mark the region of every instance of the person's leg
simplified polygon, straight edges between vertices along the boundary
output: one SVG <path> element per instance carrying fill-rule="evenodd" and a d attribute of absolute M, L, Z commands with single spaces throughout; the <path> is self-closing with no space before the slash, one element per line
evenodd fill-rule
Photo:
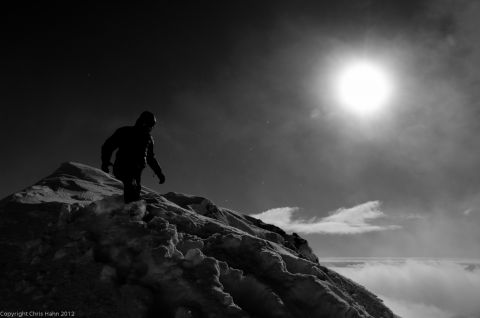
<path fill-rule="evenodd" d="M 138 200 L 137 198 L 136 191 L 136 185 L 135 180 L 132 176 L 132 178 L 124 178 L 122 181 L 124 185 L 124 200 L 125 204 Z"/>
<path fill-rule="evenodd" d="M 124 188 L 124 201 L 126 204 L 132 202 L 140 200 L 141 198 L 140 194 L 141 190 L 141 176 L 142 170 L 136 171 L 128 170 L 124 170 L 114 167 L 114 175 L 123 182 Z"/>
<path fill-rule="evenodd" d="M 116 178 L 122 181 L 124 190 L 123 197 L 124 195 L 124 203 L 126 204 L 135 200 L 132 199 L 133 185 L 133 176 L 123 169 L 115 162 L 114 166 L 113 167 L 113 173 Z"/>
<path fill-rule="evenodd" d="M 134 177 L 133 184 L 134 182 L 134 188 L 132 196 L 133 196 L 135 200 L 134 201 L 140 200 L 141 198 L 141 175 L 142 171 L 138 171 Z"/>

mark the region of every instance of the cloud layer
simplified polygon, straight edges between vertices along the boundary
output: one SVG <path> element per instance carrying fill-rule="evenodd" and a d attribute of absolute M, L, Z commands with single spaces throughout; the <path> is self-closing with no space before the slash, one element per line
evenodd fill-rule
<path fill-rule="evenodd" d="M 430 261 L 408 260 L 404 262 L 369 262 L 359 265 L 344 267 L 331 267 L 336 271 L 363 285 L 381 297 L 392 310 L 404 318 L 436 318 L 469 317 L 473 318 L 480 317 L 480 304 L 477 299 L 480 294 L 480 270 L 465 270 L 466 265 L 451 261 Z"/>
<path fill-rule="evenodd" d="M 267 223 L 276 225 L 287 231 L 309 234 L 315 233 L 324 234 L 358 234 L 367 232 L 382 231 L 400 228 L 396 225 L 380 225 L 371 222 L 387 216 L 379 209 L 380 205 L 380 201 L 370 201 L 350 208 L 342 208 L 323 218 L 314 217 L 309 219 L 293 219 L 293 215 L 301 209 L 297 207 L 284 207 L 272 209 L 251 216 L 259 219 Z"/>

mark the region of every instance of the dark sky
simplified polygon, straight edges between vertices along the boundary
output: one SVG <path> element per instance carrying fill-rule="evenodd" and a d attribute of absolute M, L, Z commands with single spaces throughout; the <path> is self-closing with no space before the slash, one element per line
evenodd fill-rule
<path fill-rule="evenodd" d="M 144 183 L 162 192 L 175 191 L 205 196 L 220 205 L 251 214 L 279 207 L 300 207 L 303 219 L 326 217 L 330 212 L 372 201 L 381 201 L 386 223 L 398 225 L 398 229 L 352 235 L 310 234 L 309 239 L 320 254 L 327 256 L 411 255 L 416 256 L 479 256 L 480 237 L 472 224 L 479 225 L 479 153 L 478 61 L 477 7 L 474 1 L 445 1 L 344 0 L 331 1 L 163 1 L 147 5 L 134 4 L 128 5 L 71 2 L 67 5 L 5 7 L 2 11 L 2 53 L 0 131 L 2 148 L 0 198 L 19 190 L 45 176 L 66 160 L 100 166 L 100 145 L 119 126 L 132 124 L 143 109 L 149 109 L 157 115 L 158 124 L 153 133 L 157 156 L 168 178 L 165 185 L 157 185 L 149 169 L 144 172 Z M 395 74 L 398 92 L 387 116 L 373 120 L 360 120 L 338 110 L 328 92 L 328 75 L 344 54 L 357 54 L 387 61 Z"/>

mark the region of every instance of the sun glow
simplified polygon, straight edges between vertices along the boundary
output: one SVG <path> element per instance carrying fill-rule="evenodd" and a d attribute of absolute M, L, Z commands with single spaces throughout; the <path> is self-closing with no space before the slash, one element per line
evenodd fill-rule
<path fill-rule="evenodd" d="M 376 113 L 386 106 L 391 97 L 393 89 L 391 80 L 386 71 L 381 66 L 369 61 L 361 60 L 346 65 L 339 73 L 336 83 L 336 95 L 341 105 L 346 109 L 358 115 L 367 116 Z"/>

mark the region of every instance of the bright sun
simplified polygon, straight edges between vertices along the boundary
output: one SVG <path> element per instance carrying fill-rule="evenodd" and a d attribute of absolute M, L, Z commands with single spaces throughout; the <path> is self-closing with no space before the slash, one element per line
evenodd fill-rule
<path fill-rule="evenodd" d="M 383 108 L 387 103 L 391 97 L 392 93 L 392 82 L 385 70 L 381 66 L 369 61 L 355 61 L 342 69 L 339 74 L 336 85 L 338 98 L 342 106 L 358 115 L 364 116 L 374 114 Z"/>

